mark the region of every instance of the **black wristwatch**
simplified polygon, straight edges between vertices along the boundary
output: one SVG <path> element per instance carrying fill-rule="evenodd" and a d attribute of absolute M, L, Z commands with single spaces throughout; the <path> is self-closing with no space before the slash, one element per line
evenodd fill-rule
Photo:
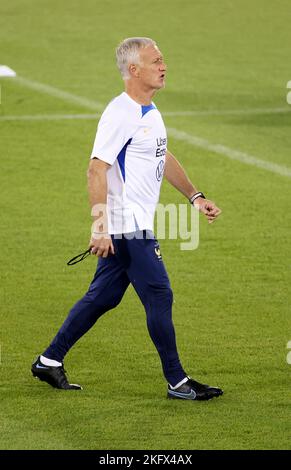
<path fill-rule="evenodd" d="M 196 193 L 192 196 L 189 198 L 190 205 L 191 204 L 193 205 L 195 200 L 200 197 L 203 197 L 201 198 L 206 199 L 205 195 L 201 192 L 198 192 Z"/>

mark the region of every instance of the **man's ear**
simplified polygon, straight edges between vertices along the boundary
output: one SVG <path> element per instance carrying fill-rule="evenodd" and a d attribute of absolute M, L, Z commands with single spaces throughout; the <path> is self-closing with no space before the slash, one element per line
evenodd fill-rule
<path fill-rule="evenodd" d="M 129 66 L 129 70 L 130 74 L 137 78 L 139 77 L 139 68 L 136 64 L 132 64 Z"/>

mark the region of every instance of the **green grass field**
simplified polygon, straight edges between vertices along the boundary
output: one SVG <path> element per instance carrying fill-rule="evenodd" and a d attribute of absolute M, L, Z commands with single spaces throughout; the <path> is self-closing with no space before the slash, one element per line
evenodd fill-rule
<path fill-rule="evenodd" d="M 91 221 L 86 189 L 86 171 L 98 119 L 48 119 L 52 115 L 92 114 L 100 109 L 33 89 L 14 79 L 0 79 L 2 101 L 0 111 L 1 195 L 1 344 L 0 387 L 1 400 L 0 449 L 290 449 L 291 366 L 287 364 L 287 342 L 291 340 L 290 303 L 290 230 L 291 106 L 286 103 L 287 83 L 291 79 L 290 60 L 290 2 L 286 0 L 185 1 L 166 0 L 137 2 L 132 0 L 76 1 L 13 0 L 0 3 L 0 63 L 12 67 L 19 76 L 104 105 L 122 90 L 123 85 L 115 66 L 114 48 L 122 38 L 132 36 L 150 36 L 157 41 L 168 63 L 167 87 L 154 98 L 163 112 L 194 112 L 189 115 L 165 115 L 166 126 L 281 167 L 286 174 L 229 158 L 224 154 L 169 136 L 169 148 L 180 160 L 197 186 L 224 210 L 220 219 L 212 226 L 200 218 L 200 245 L 196 251 L 179 251 L 180 240 L 161 240 L 161 247 L 175 295 L 174 319 L 181 360 L 187 371 L 198 380 L 220 386 L 226 391 L 222 398 L 208 402 L 168 401 L 158 356 L 147 332 L 143 308 L 131 287 L 121 305 L 100 319 L 93 329 L 75 345 L 66 358 L 66 367 L 71 381 L 83 384 L 83 392 L 73 393 L 58 391 L 34 379 L 30 372 L 31 361 L 47 346 L 75 301 L 83 295 L 94 273 L 96 261 L 93 257 L 70 269 L 65 262 L 87 246 Z M 161 202 L 184 202 L 184 198 L 165 182 L 162 189 Z M 15 118 L 38 115 L 38 120 Z"/>

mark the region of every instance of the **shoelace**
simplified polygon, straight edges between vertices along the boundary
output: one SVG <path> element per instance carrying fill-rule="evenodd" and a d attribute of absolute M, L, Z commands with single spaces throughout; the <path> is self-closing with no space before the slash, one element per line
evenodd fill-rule
<path fill-rule="evenodd" d="M 82 261 L 91 254 L 91 247 L 84 252 L 79 254 L 71 259 L 67 262 L 67 265 L 73 265 L 79 263 L 81 261 Z"/>

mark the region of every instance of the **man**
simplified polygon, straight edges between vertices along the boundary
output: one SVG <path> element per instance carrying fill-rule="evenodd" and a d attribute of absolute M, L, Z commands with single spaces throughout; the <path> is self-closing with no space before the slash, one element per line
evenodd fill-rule
<path fill-rule="evenodd" d="M 168 398 L 206 400 L 223 394 L 221 389 L 196 382 L 187 375 L 180 362 L 177 350 L 172 315 L 172 303 L 173 297 L 167 273 L 159 252 L 159 245 L 152 232 L 155 208 L 158 201 L 162 175 L 204 213 L 211 224 L 222 211 L 193 186 L 181 166 L 167 148 L 167 134 L 161 115 L 152 101 L 154 93 L 165 86 L 166 67 L 162 55 L 155 42 L 148 38 L 130 38 L 123 41 L 116 50 L 117 64 L 125 83 L 125 91 L 109 103 L 100 120 L 88 171 L 88 181 L 89 197 L 94 221 L 90 243 L 91 253 L 99 257 L 97 270 L 87 293 L 71 310 L 63 325 L 50 345 L 31 367 L 33 375 L 55 387 L 68 390 L 81 390 L 81 385 L 68 383 L 63 366 L 64 357 L 74 343 L 90 329 L 101 315 L 118 305 L 129 284 L 133 285 L 145 308 L 149 333 L 160 357 L 164 375 L 168 383 Z"/>

